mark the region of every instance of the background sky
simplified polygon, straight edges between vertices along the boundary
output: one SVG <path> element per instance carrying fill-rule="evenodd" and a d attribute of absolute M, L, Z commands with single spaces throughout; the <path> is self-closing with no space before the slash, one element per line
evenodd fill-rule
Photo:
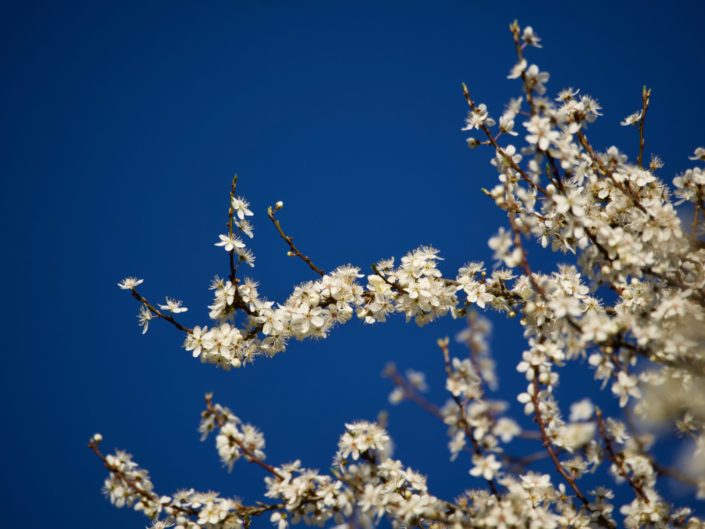
<path fill-rule="evenodd" d="M 144 277 L 143 294 L 156 301 L 170 294 L 192 308 L 183 319 L 189 326 L 206 322 L 209 279 L 228 270 L 224 251 L 213 246 L 225 220 L 230 177 L 239 172 L 240 191 L 254 206 L 256 266 L 253 273 L 266 297 L 282 300 L 296 283 L 313 278 L 304 263 L 290 259 L 265 216 L 267 206 L 284 199 L 283 224 L 316 263 L 327 269 L 349 262 L 362 266 L 428 243 L 441 249 L 447 274 L 471 259 L 491 260 L 486 241 L 504 217 L 479 190 L 496 179 L 486 152 L 468 150 L 461 130 L 466 109 L 460 90 L 462 80 L 496 117 L 520 85 L 505 78 L 515 59 L 507 25 L 516 17 L 543 37 L 544 50 L 530 50 L 528 58 L 552 73 L 550 92 L 572 85 L 599 99 L 605 115 L 589 132 L 600 149 L 616 143 L 634 154 L 637 132 L 619 126 L 620 119 L 638 108 L 643 83 L 654 89 L 647 121 L 647 151 L 662 155 L 668 179 L 688 166 L 687 156 L 703 142 L 705 47 L 701 31 L 704 12 L 698 2 L 317 2 L 3 2 L 0 8 L 0 159 L 3 184 L 2 201 L 5 346 L 0 370 L 3 527 L 142 528 L 148 520 L 130 510 L 115 510 L 99 493 L 106 472 L 85 446 L 92 433 L 102 431 L 107 449 L 125 448 L 150 472 L 160 493 L 188 486 L 256 500 L 262 490 L 262 472 L 241 461 L 231 475 L 221 468 L 212 440 L 201 445 L 196 429 L 206 391 L 266 433 L 268 462 L 278 464 L 300 457 L 306 466 L 326 469 L 345 421 L 377 417 L 391 387 L 379 376 L 387 361 L 426 371 L 437 403 L 446 399 L 436 338 L 461 331 L 463 322 L 447 320 L 419 329 L 398 318 L 384 326 L 345 325 L 323 342 L 293 343 L 285 354 L 230 373 L 196 362 L 180 347 L 182 336 L 158 322 L 142 337 L 136 324 L 137 303 L 115 285 L 125 275 Z M 409 404 L 391 409 L 390 430 L 397 443 L 396 455 L 428 476 L 432 492 L 449 497 L 480 483 L 468 476 L 468 461 L 449 462 L 444 427 Z M 511 400 L 523 383 L 514 368 L 524 346 L 517 323 L 497 321 L 493 343 L 502 382 L 500 394 Z M 580 366 L 565 371 L 561 392 L 566 404 L 594 392 L 593 376 Z M 531 259 L 548 267 L 552 261 L 534 250 Z M 672 490 L 686 504 L 693 496 Z"/>

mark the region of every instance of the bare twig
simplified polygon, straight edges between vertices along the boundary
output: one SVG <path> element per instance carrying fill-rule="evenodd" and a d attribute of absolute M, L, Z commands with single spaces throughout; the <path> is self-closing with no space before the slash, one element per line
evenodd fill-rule
<path fill-rule="evenodd" d="M 283 207 L 282 203 L 278 202 L 273 209 L 270 205 L 268 209 L 268 217 L 272 222 L 277 230 L 281 238 L 286 242 L 290 249 L 288 255 L 297 257 L 301 259 L 316 273 L 321 276 L 325 276 L 325 271 L 314 264 L 310 258 L 302 253 L 293 243 L 293 237 L 288 235 L 284 232 L 280 222 L 275 216 L 276 211 L 277 211 Z"/>
<path fill-rule="evenodd" d="M 228 212 L 228 233 L 231 238 L 233 235 L 234 213 L 233 201 L 235 197 L 236 186 L 237 184 L 238 176 L 236 173 L 232 179 L 230 195 L 229 194 L 230 202 Z M 229 277 L 231 282 L 235 285 L 237 284 L 236 269 L 235 256 L 234 258 L 235 250 L 234 248 L 228 252 L 229 256 L 229 270 L 230 268 Z"/>
<path fill-rule="evenodd" d="M 639 167 L 643 168 L 643 157 L 645 146 L 645 120 L 650 100 L 651 90 L 644 86 L 642 90 L 642 108 L 639 129 L 639 144 L 638 163 Z"/>

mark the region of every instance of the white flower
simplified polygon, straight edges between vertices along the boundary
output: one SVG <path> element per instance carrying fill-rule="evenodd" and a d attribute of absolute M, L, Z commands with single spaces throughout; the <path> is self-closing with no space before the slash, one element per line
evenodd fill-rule
<path fill-rule="evenodd" d="M 477 304 L 480 308 L 486 308 L 486 303 L 490 303 L 495 298 L 491 293 L 487 292 L 487 288 L 486 284 L 471 280 L 468 282 L 465 275 L 461 279 L 462 288 L 467 295 L 468 302 Z"/>
<path fill-rule="evenodd" d="M 628 126 L 638 124 L 641 120 L 642 115 L 642 111 L 640 110 L 633 113 L 623 119 L 620 123 L 623 126 Z"/>
<path fill-rule="evenodd" d="M 534 32 L 533 28 L 530 26 L 526 26 L 522 33 L 522 39 L 526 45 L 535 46 L 533 47 L 541 48 L 540 41 L 541 40 Z"/>
<path fill-rule="evenodd" d="M 211 524 L 216 524 L 222 521 L 227 515 L 227 511 L 222 508 L 219 502 L 214 501 L 210 501 L 200 509 L 198 518 L 198 522 L 200 525 Z"/>
<path fill-rule="evenodd" d="M 428 386 L 426 380 L 425 374 L 422 372 L 409 369 L 406 372 L 406 376 L 409 383 L 417 390 L 421 392 L 425 392 L 428 391 Z"/>
<path fill-rule="evenodd" d="M 149 308 L 144 305 L 142 305 L 139 310 L 138 317 L 139 324 L 142 328 L 142 334 L 144 334 L 148 331 L 149 323 L 154 317 L 153 313 L 149 309 Z"/>
<path fill-rule="evenodd" d="M 522 430 L 515 421 L 506 417 L 500 417 L 497 421 L 492 431 L 493 434 L 501 439 L 503 443 L 508 443 L 516 436 L 520 434 Z"/>
<path fill-rule="evenodd" d="M 587 203 L 587 199 L 582 190 L 574 190 L 565 195 L 556 193 L 550 198 L 555 202 L 556 211 L 561 214 L 564 214 L 570 211 L 577 217 L 583 217 L 586 213 L 585 207 Z"/>
<path fill-rule="evenodd" d="M 143 283 L 143 279 L 138 279 L 134 277 L 127 277 L 118 283 L 119 288 L 125 290 L 130 290 L 134 289 L 138 286 Z"/>
<path fill-rule="evenodd" d="M 546 151 L 552 143 L 557 141 L 560 136 L 558 132 L 552 129 L 551 123 L 549 118 L 537 115 L 533 115 L 530 121 L 523 123 L 529 133 L 526 137 L 527 142 L 533 145 L 536 145 L 539 150 Z"/>
<path fill-rule="evenodd" d="M 530 472 L 520 476 L 522 486 L 528 491 L 533 492 L 537 490 L 547 489 L 551 487 L 551 477 L 547 474 L 539 474 L 534 472 Z"/>
<path fill-rule="evenodd" d="M 705 148 L 703 147 L 697 147 L 694 151 L 694 155 L 688 158 L 691 160 L 694 160 L 705 161 Z"/>
<path fill-rule="evenodd" d="M 582 421 L 590 420 L 594 411 L 594 406 L 590 399 L 586 398 L 572 404 L 570 408 L 570 422 Z"/>
<path fill-rule="evenodd" d="M 253 238 L 253 232 L 254 228 L 250 222 L 246 220 L 241 220 L 236 222 L 236 224 L 241 231 L 246 234 L 249 238 Z"/>
<path fill-rule="evenodd" d="M 289 525 L 286 514 L 279 511 L 275 511 L 270 517 L 270 521 L 277 526 L 277 529 L 287 529 Z"/>
<path fill-rule="evenodd" d="M 532 64 L 524 73 L 527 85 L 540 95 L 544 94 L 546 92 L 545 83 L 547 83 L 550 77 L 549 73 L 540 71 L 537 65 Z"/>
<path fill-rule="evenodd" d="M 253 212 L 249 208 L 249 204 L 244 198 L 238 197 L 233 197 L 232 202 L 232 207 L 237 216 L 240 220 L 244 220 L 246 216 L 252 216 Z"/>
<path fill-rule="evenodd" d="M 476 129 L 480 129 L 484 127 L 490 127 L 495 125 L 495 122 L 489 115 L 485 104 L 480 104 L 469 112 L 466 121 L 466 126 L 461 130 L 466 131 Z"/>
<path fill-rule="evenodd" d="M 207 351 L 213 348 L 214 343 L 212 339 L 212 332 L 208 331 L 207 327 L 195 326 L 192 332 L 187 335 L 184 347 L 187 351 L 193 351 L 193 357 L 196 358 L 200 356 L 203 350 Z"/>
<path fill-rule="evenodd" d="M 477 477 L 481 476 L 486 480 L 492 480 L 495 476 L 497 472 L 501 467 L 501 463 L 497 460 L 493 453 L 486 456 L 474 455 L 473 458 L 473 468 L 469 471 L 470 475 Z"/>
<path fill-rule="evenodd" d="M 514 115 L 506 113 L 500 116 L 499 123 L 499 127 L 501 132 L 508 134 L 512 136 L 517 136 L 518 134 L 514 129 L 515 124 L 514 119 Z"/>
<path fill-rule="evenodd" d="M 223 234 L 219 235 L 220 242 L 216 243 L 215 242 L 215 246 L 223 247 L 225 251 L 230 252 L 239 249 L 245 248 L 245 244 L 237 237 L 233 235 Z"/>
<path fill-rule="evenodd" d="M 389 403 L 394 405 L 398 404 L 403 401 L 405 394 L 404 389 L 400 387 L 395 387 L 389 395 L 388 397 Z"/>
<path fill-rule="evenodd" d="M 528 64 L 526 60 L 524 58 L 514 66 L 506 78 L 511 79 L 515 79 L 519 78 L 526 69 Z"/>
<path fill-rule="evenodd" d="M 241 262 L 245 262 L 249 266 L 253 268 L 255 265 L 255 256 L 253 252 L 247 248 L 237 250 L 238 258 Z"/>
<path fill-rule="evenodd" d="M 174 313 L 182 313 L 188 311 L 188 308 L 182 306 L 182 301 L 178 300 L 175 300 L 171 298 L 167 297 L 164 304 L 160 304 L 158 308 Z"/>
<path fill-rule="evenodd" d="M 340 439 L 339 444 L 339 450 L 341 458 L 346 458 L 350 456 L 355 460 L 359 459 L 360 455 L 369 450 L 374 450 L 378 456 L 385 457 L 389 453 L 391 446 L 390 439 L 385 430 L 380 427 L 376 424 L 367 422 L 346 423 L 346 431 Z"/>
<path fill-rule="evenodd" d="M 612 386 L 612 391 L 620 398 L 619 403 L 620 407 L 626 406 L 630 396 L 637 398 L 641 397 L 641 393 L 638 387 L 638 381 L 636 377 L 628 374 L 621 370 L 618 375 L 618 380 Z"/>

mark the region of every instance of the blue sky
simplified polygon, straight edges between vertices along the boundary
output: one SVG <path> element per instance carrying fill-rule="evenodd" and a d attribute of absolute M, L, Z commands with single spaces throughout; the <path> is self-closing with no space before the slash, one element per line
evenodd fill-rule
<path fill-rule="evenodd" d="M 529 58 L 551 72 L 551 91 L 575 85 L 601 101 L 605 115 L 590 131 L 597 146 L 620 145 L 633 154 L 636 144 L 635 130 L 621 128 L 618 121 L 637 108 L 643 83 L 653 88 L 646 149 L 664 157 L 668 178 L 688 165 L 687 156 L 703 142 L 705 47 L 701 32 L 703 9 L 695 2 L 573 3 L 503 2 L 21 2 L 0 5 L 2 217 L 6 252 L 3 260 L 5 343 L 1 380 L 4 468 L 0 478 L 6 527 L 141 528 L 147 521 L 136 513 L 115 510 L 99 493 L 105 472 L 84 446 L 94 430 L 103 432 L 107 446 L 126 448 L 149 470 L 160 493 L 182 487 L 211 488 L 253 499 L 261 492 L 261 472 L 241 462 L 230 475 L 220 466 L 212 443 L 200 444 L 196 429 L 205 391 L 266 432 L 268 461 L 278 463 L 300 457 L 307 466 L 326 469 L 345 421 L 373 417 L 386 405 L 389 384 L 379 376 L 387 361 L 427 371 L 435 400 L 445 400 L 436 337 L 459 332 L 462 323 L 448 320 L 420 329 L 397 320 L 375 328 L 352 322 L 325 341 L 292 345 L 286 354 L 230 374 L 190 359 L 173 329 L 156 324 L 146 337 L 138 333 L 135 302 L 114 286 L 125 274 L 144 277 L 144 294 L 155 300 L 169 294 L 186 301 L 188 323 L 205 322 L 209 279 L 228 270 L 223 251 L 213 246 L 225 218 L 229 180 L 236 171 L 255 212 L 257 266 L 253 273 L 267 297 L 282 299 L 296 283 L 312 278 L 304 264 L 290 260 L 265 216 L 267 206 L 284 199 L 283 223 L 305 251 L 326 269 L 349 262 L 363 266 L 427 243 L 441 248 L 448 274 L 469 259 L 490 259 L 486 240 L 504 218 L 478 190 L 494 181 L 487 153 L 467 150 L 461 129 L 466 108 L 459 89 L 462 81 L 496 114 L 519 87 L 505 78 L 515 59 L 506 26 L 516 17 L 543 36 L 544 50 L 531 51 Z M 449 497 L 472 485 L 467 462 L 448 463 L 444 428 L 408 404 L 392 410 L 390 425 L 400 459 L 429 475 L 432 491 Z M 510 398 L 523 383 L 513 368 L 524 346 L 517 325 L 496 320 L 494 347 L 502 381 L 500 395 Z M 563 392 L 568 402 L 591 394 L 595 386 L 583 368 L 565 372 Z M 535 251 L 532 257 L 546 268 L 553 260 Z"/>

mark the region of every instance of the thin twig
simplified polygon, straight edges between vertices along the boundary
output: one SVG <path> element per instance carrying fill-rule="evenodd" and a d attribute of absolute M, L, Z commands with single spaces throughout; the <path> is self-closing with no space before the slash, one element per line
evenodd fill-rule
<path fill-rule="evenodd" d="M 314 264 L 310 258 L 302 253 L 293 243 L 293 238 L 284 232 L 280 222 L 275 216 L 276 211 L 282 208 L 281 203 L 278 203 L 273 209 L 270 205 L 268 209 L 268 217 L 272 222 L 276 228 L 281 238 L 286 242 L 290 249 L 287 255 L 298 257 L 304 261 L 314 272 L 321 276 L 325 276 L 325 271 Z"/>
<path fill-rule="evenodd" d="M 398 372 L 393 364 L 389 364 L 385 369 L 384 376 L 390 378 L 395 386 L 402 389 L 404 397 L 412 401 L 425 411 L 436 418 L 444 422 L 445 418 L 438 407 L 427 400 L 416 391 L 414 387 L 409 384 L 403 376 Z"/>
<path fill-rule="evenodd" d="M 230 202 L 228 212 L 228 233 L 231 238 L 233 235 L 234 213 L 233 201 L 235 197 L 236 186 L 237 184 L 238 176 L 236 173 L 232 179 L 230 195 Z M 229 277 L 234 286 L 237 284 L 236 269 L 235 256 L 234 258 L 235 250 L 234 248 L 228 252 L 229 256 Z"/>
<path fill-rule="evenodd" d="M 643 170 L 643 157 L 645 146 L 645 120 L 650 100 L 651 90 L 644 86 L 642 90 L 642 108 L 639 129 L 639 145 L 638 164 Z"/>
<path fill-rule="evenodd" d="M 516 19 L 510 26 L 510 31 L 512 35 L 519 64 L 524 60 L 523 48 L 520 35 L 520 27 Z M 536 115 L 536 106 L 534 102 L 533 91 L 533 87 L 530 86 L 526 75 L 526 68 L 521 73 L 521 77 L 523 85 L 524 91 L 527 97 L 527 101 L 531 110 L 531 115 Z"/>
<path fill-rule="evenodd" d="M 165 314 L 155 307 L 135 289 L 131 289 L 131 295 L 146 307 L 153 314 L 159 318 L 164 320 L 170 323 L 178 329 L 183 332 L 191 334 L 193 330 L 178 322 L 172 315 Z"/>

